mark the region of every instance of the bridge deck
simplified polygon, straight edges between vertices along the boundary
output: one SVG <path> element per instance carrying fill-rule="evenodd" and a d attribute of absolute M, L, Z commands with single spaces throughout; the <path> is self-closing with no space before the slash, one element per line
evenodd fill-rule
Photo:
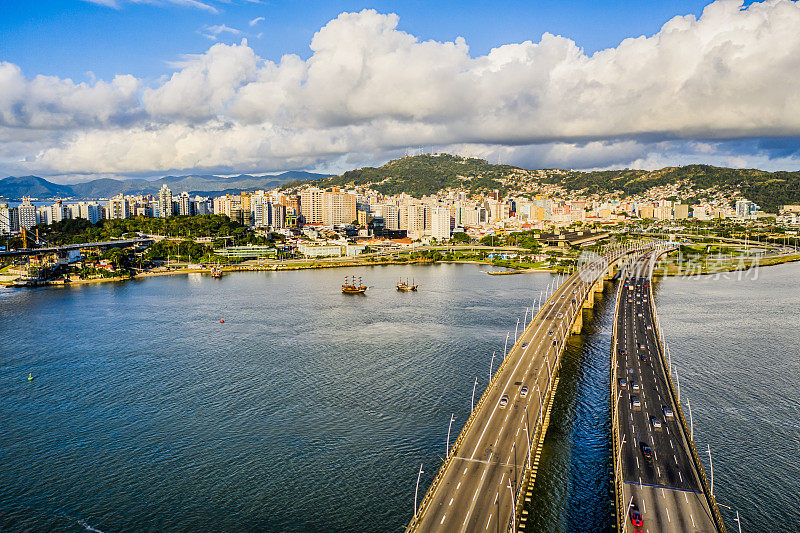
<path fill-rule="evenodd" d="M 678 407 L 672 398 L 660 352 L 661 348 L 656 332 L 657 325 L 653 312 L 650 283 L 653 265 L 658 252 L 653 250 L 637 259 L 619 291 L 614 345 L 616 359 L 613 388 L 616 392 L 618 464 L 615 469 L 616 475 L 622 477 L 623 531 L 645 531 L 651 533 L 663 531 L 717 532 L 712 513 L 703 491 L 699 473 L 692 459 L 687 438 L 679 419 Z M 643 527 L 634 527 L 628 511 L 636 505 L 643 518 Z M 643 444 L 652 449 L 652 459 L 645 458 Z M 640 404 L 634 404 L 635 397 Z"/>
<path fill-rule="evenodd" d="M 516 492 L 525 469 L 528 451 L 548 403 L 551 387 L 565 340 L 585 298 L 602 272 L 594 273 L 586 282 L 581 278 L 590 276 L 573 274 L 562 283 L 534 317 L 512 348 L 483 397 L 473 416 L 464 427 L 452 452 L 427 494 L 415 518 L 409 526 L 408 531 L 505 531 L 516 511 Z M 508 397 L 508 404 L 502 407 L 499 402 L 504 395 Z M 525 398 L 520 392 L 524 385 L 529 389 Z"/>

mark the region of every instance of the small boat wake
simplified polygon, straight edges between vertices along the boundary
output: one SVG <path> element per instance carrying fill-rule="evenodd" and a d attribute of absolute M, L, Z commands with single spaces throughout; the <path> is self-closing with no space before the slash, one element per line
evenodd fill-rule
<path fill-rule="evenodd" d="M 103 531 L 94 527 L 90 525 L 84 520 L 78 520 L 78 522 L 77 523 L 83 527 L 88 531 L 92 532 L 93 533 L 104 533 Z"/>

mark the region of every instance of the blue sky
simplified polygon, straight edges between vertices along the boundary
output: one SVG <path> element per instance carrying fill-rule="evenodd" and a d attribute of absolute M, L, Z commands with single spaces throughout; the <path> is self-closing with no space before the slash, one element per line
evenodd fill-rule
<path fill-rule="evenodd" d="M 2 59 L 19 64 L 28 75 L 47 74 L 80 80 L 89 79 L 88 72 L 103 78 L 124 73 L 151 79 L 170 72 L 169 64 L 184 55 L 205 52 L 211 41 L 202 35 L 206 27 L 224 25 L 241 31 L 240 36 L 227 32 L 218 35 L 221 42 L 238 42 L 245 36 L 252 48 L 262 57 L 278 61 L 283 54 L 294 53 L 306 58 L 310 55 L 309 43 L 315 32 L 340 13 L 372 8 L 383 13 L 397 13 L 400 17 L 400 28 L 424 40 L 451 41 L 460 35 L 465 38 L 473 54 L 484 54 L 494 47 L 511 42 L 536 41 L 546 32 L 569 37 L 588 52 L 615 46 L 625 38 L 654 33 L 668 20 L 678 14 L 700 14 L 707 1 L 687 0 L 576 1 L 556 0 L 495 2 L 439 1 L 367 2 L 329 1 L 205 1 L 218 12 L 168 2 L 134 3 L 118 0 L 116 9 L 83 0 L 0 1 L 0 52 Z M 252 27 L 249 22 L 259 17 L 265 17 Z"/>
<path fill-rule="evenodd" d="M 411 148 L 465 153 L 531 168 L 656 168 L 693 163 L 792 170 L 800 169 L 800 31 L 800 0 L 630 1 L 397 2 L 214 0 L 43 0 L 34 2 L 0 2 L 0 175 L 38 174 L 66 183 L 97 177 L 157 176 L 178 173 L 254 173 L 301 169 L 330 172 L 385 162 Z"/>

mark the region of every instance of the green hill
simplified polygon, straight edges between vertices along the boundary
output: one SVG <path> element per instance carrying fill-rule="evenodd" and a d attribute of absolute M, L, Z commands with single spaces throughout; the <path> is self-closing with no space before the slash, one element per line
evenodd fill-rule
<path fill-rule="evenodd" d="M 704 191 L 731 193 L 737 192 L 758 204 L 767 212 L 776 212 L 779 205 L 800 203 L 800 172 L 770 172 L 754 169 L 738 169 L 700 165 L 669 167 L 653 171 L 627 169 L 589 172 L 554 170 L 528 170 L 508 165 L 495 165 L 481 159 L 441 154 L 406 157 L 391 161 L 381 167 L 367 167 L 349 171 L 340 175 L 307 182 L 289 182 L 282 188 L 290 189 L 309 183 L 322 188 L 361 186 L 389 195 L 405 193 L 418 197 L 435 194 L 447 189 L 462 189 L 472 193 L 484 193 L 497 189 L 503 194 L 510 191 L 517 193 L 532 192 L 535 186 L 558 185 L 570 191 L 605 194 L 619 192 L 628 195 L 641 194 L 654 187 L 682 183 L 686 189 L 694 189 L 696 198 L 705 197 Z"/>

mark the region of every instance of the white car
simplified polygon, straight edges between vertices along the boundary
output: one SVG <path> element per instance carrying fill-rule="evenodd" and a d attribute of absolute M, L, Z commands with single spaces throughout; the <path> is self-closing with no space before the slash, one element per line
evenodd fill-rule
<path fill-rule="evenodd" d="M 559 313 L 561 312 L 557 313 L 556 317 L 559 318 L 563 318 L 563 313 Z"/>
<path fill-rule="evenodd" d="M 650 417 L 650 420 L 652 425 L 654 429 L 661 429 L 662 425 L 661 421 L 655 417 Z"/>
<path fill-rule="evenodd" d="M 528 392 L 528 388 L 527 386 L 523 386 L 520 390 L 520 397 L 524 398 L 527 396 Z"/>
<path fill-rule="evenodd" d="M 500 400 L 499 405 L 500 409 L 505 408 L 508 403 L 509 399 L 507 395 L 503 395 Z"/>

